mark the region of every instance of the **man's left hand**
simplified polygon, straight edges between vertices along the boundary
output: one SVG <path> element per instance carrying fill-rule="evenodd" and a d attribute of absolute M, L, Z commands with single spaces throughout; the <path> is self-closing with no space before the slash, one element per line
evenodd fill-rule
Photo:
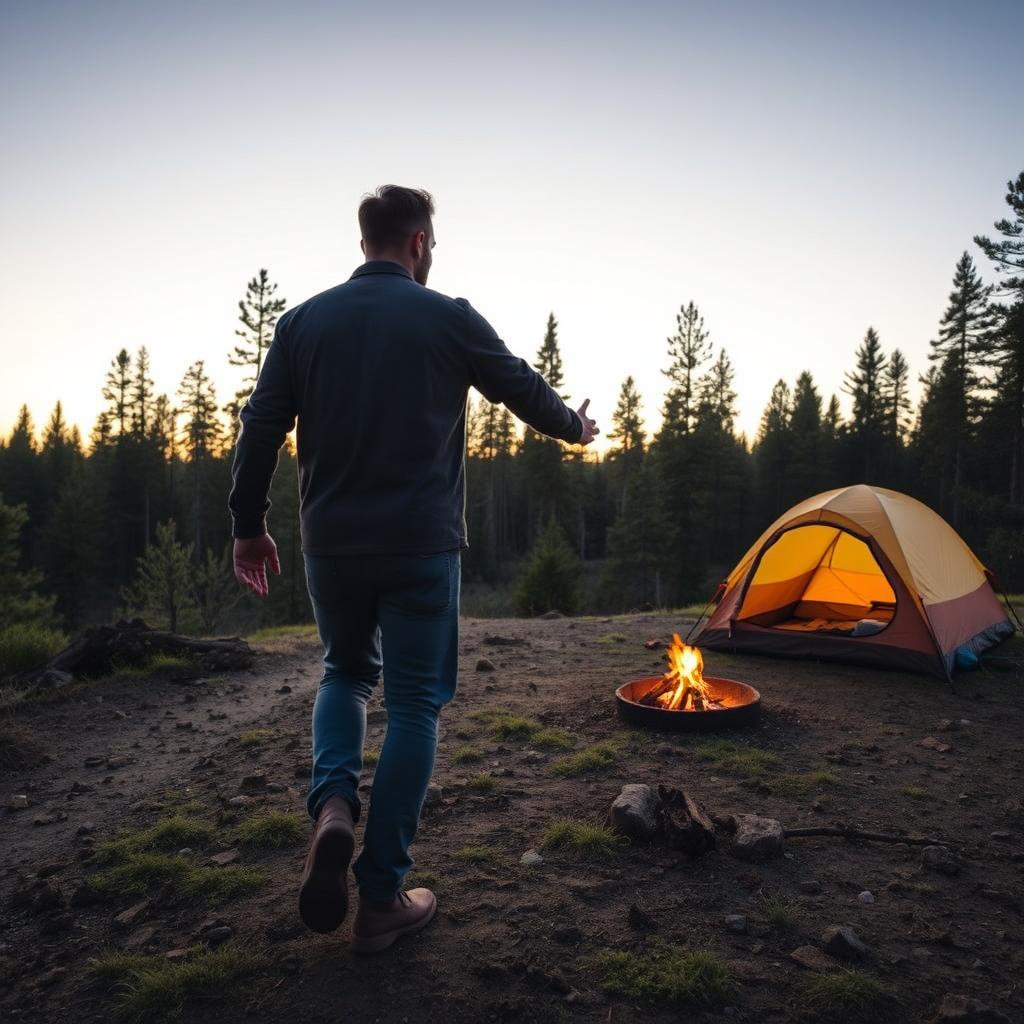
<path fill-rule="evenodd" d="M 247 589 L 258 596 L 265 597 L 269 591 L 266 567 L 268 563 L 271 571 L 276 575 L 280 575 L 281 571 L 276 545 L 269 533 L 259 537 L 235 540 L 233 554 L 235 578 Z"/>

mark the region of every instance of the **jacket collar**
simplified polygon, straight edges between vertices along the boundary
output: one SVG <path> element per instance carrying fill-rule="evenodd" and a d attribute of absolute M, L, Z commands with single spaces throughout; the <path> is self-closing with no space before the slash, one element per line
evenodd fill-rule
<path fill-rule="evenodd" d="M 352 273 L 350 279 L 367 274 L 388 274 L 401 275 L 413 281 L 412 275 L 404 266 L 394 261 L 384 259 L 382 260 L 367 260 Z"/>

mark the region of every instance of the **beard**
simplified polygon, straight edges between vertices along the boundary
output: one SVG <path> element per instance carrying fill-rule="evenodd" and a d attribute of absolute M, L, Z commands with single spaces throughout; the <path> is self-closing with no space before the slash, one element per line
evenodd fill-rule
<path fill-rule="evenodd" d="M 413 276 L 415 281 L 422 286 L 426 285 L 431 263 L 426 261 L 422 261 L 415 265 Z"/>

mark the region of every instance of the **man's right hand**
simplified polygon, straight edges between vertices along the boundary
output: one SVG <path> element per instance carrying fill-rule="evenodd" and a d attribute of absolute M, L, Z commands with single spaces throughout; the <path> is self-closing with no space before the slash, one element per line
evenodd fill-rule
<path fill-rule="evenodd" d="M 588 417 L 587 412 L 590 400 L 588 397 L 576 411 L 582 422 L 583 426 L 583 431 L 578 443 L 585 446 L 593 441 L 593 440 L 600 432 L 595 420 Z"/>

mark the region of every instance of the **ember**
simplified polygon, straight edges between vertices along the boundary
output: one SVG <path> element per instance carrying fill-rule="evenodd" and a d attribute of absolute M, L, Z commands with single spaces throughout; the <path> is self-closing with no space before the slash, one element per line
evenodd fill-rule
<path fill-rule="evenodd" d="M 647 693 L 640 702 L 649 706 L 663 708 L 670 711 L 706 711 L 723 707 L 723 703 L 712 696 L 711 690 L 703 676 L 703 660 L 700 650 L 683 642 L 677 632 L 667 652 L 669 671 L 663 676 L 662 683 Z"/>

